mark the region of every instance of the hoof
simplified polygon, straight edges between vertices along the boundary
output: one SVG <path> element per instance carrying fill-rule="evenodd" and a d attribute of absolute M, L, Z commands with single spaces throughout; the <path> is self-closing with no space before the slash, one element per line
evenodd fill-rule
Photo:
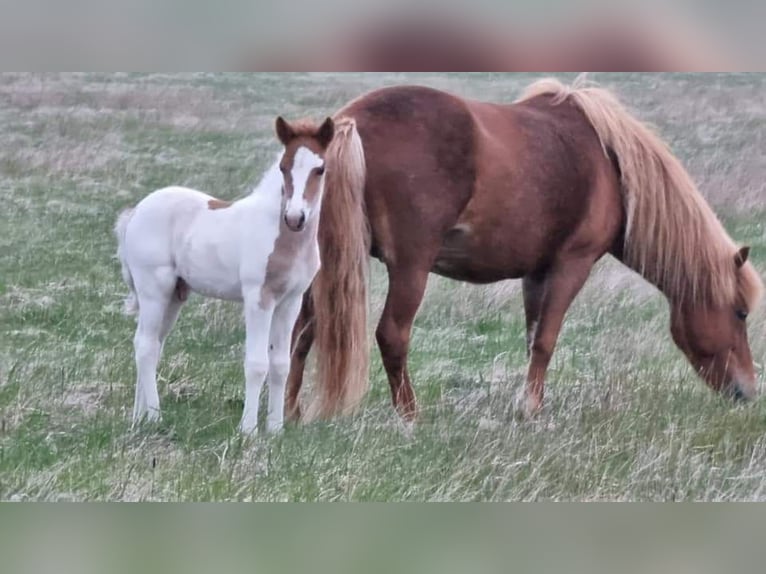
<path fill-rule="evenodd" d="M 257 420 L 243 419 L 238 426 L 239 431 L 246 436 L 253 436 L 257 435 Z"/>
<path fill-rule="evenodd" d="M 300 406 L 297 405 L 293 408 L 287 410 L 285 418 L 287 422 L 294 423 L 301 423 L 303 416 Z"/>
<path fill-rule="evenodd" d="M 419 413 L 417 403 L 413 396 L 410 400 L 401 402 L 396 405 L 396 409 L 401 419 L 404 423 L 414 425 L 418 418 Z"/>
<path fill-rule="evenodd" d="M 517 394 L 514 403 L 514 411 L 515 417 L 519 420 L 531 420 L 538 416 L 542 409 L 542 402 L 541 398 L 530 394 L 527 392 L 526 388 L 522 388 Z"/>
<path fill-rule="evenodd" d="M 283 431 L 284 426 L 283 421 L 274 422 L 267 421 L 266 429 L 269 434 L 277 434 Z"/>
<path fill-rule="evenodd" d="M 409 439 L 413 439 L 415 432 L 416 424 L 414 420 L 407 420 L 402 417 L 398 417 L 399 424 L 397 425 L 399 430 L 405 438 Z"/>
<path fill-rule="evenodd" d="M 161 414 L 159 408 L 144 408 L 134 411 L 131 428 L 135 428 L 144 422 L 149 423 L 156 423 L 161 421 Z"/>

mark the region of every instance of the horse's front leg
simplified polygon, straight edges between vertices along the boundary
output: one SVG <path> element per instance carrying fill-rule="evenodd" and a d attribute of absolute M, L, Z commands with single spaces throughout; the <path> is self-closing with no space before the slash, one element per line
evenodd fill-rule
<path fill-rule="evenodd" d="M 285 387 L 290 367 L 291 334 L 301 308 L 302 296 L 299 294 L 295 296 L 289 296 L 282 300 L 275 310 L 271 324 L 269 346 L 269 362 L 267 431 L 276 432 L 282 429 L 284 421 Z"/>
<path fill-rule="evenodd" d="M 251 296 L 246 295 L 244 299 L 244 309 L 246 328 L 245 358 L 244 362 L 245 380 L 245 398 L 243 414 L 240 424 L 240 430 L 246 434 L 255 434 L 257 430 L 260 392 L 267 375 L 269 365 L 268 356 L 269 334 L 274 309 L 271 305 L 261 306 L 260 288 Z"/>
<path fill-rule="evenodd" d="M 530 358 L 526 385 L 516 398 L 516 408 L 523 417 L 531 417 L 539 412 L 543 403 L 545 377 L 559 334 L 565 315 L 572 302 L 584 284 L 595 261 L 593 257 L 582 257 L 577 259 L 568 259 L 555 263 L 545 275 L 543 293 L 539 301 L 535 303 L 538 313 L 536 325 L 529 332 L 529 350 Z"/>

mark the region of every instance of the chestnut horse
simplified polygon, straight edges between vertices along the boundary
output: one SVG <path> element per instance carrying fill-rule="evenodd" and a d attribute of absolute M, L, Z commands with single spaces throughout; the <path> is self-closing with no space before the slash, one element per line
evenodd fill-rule
<path fill-rule="evenodd" d="M 522 412 L 533 415 L 542 406 L 545 374 L 567 310 L 601 256 L 609 253 L 660 289 L 670 303 L 672 338 L 702 378 L 714 389 L 744 400 L 756 395 L 756 379 L 744 321 L 759 299 L 763 284 L 747 259 L 749 250 L 735 245 L 682 166 L 657 135 L 626 111 L 609 91 L 577 82 L 570 88 L 553 79 L 531 85 L 517 102 L 507 105 L 471 101 L 425 87 L 391 87 L 367 93 L 338 112 L 335 119 L 352 118 L 357 130 L 327 163 L 328 187 L 318 232 L 323 265 L 304 301 L 294 333 L 287 402 L 288 416 L 300 418 L 298 399 L 307 355 L 314 341 L 318 345 L 317 373 L 320 392 L 314 413 L 325 417 L 351 409 L 359 399 L 357 379 L 368 377 L 366 278 L 368 254 L 382 260 L 388 271 L 389 289 L 376 334 L 395 407 L 406 419 L 416 416 L 416 402 L 406 364 L 412 325 L 431 272 L 477 285 L 522 277 L 529 361 L 526 384 L 519 398 Z"/>

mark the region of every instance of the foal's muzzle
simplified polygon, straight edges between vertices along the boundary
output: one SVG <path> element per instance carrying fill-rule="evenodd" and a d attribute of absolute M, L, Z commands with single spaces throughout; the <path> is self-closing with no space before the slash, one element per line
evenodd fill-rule
<path fill-rule="evenodd" d="M 285 214 L 284 219 L 285 223 L 290 230 L 296 232 L 302 231 L 305 227 L 306 223 L 306 216 L 305 212 L 301 211 L 298 215 L 293 215 Z"/>

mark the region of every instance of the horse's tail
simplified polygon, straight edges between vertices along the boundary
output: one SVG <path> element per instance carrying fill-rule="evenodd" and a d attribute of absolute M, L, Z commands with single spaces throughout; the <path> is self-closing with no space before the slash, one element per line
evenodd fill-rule
<path fill-rule="evenodd" d="M 317 394 L 307 413 L 309 419 L 328 418 L 334 415 L 351 413 L 359 404 L 367 391 L 369 372 L 369 347 L 367 333 L 367 283 L 370 234 L 364 207 L 364 192 L 366 169 L 362 142 L 353 118 L 336 118 L 336 134 L 326 154 L 327 169 L 319 232 L 321 266 L 311 288 L 315 313 L 315 334 Z"/>
<path fill-rule="evenodd" d="M 115 224 L 114 231 L 118 244 L 117 256 L 120 261 L 122 276 L 130 291 L 124 302 L 124 312 L 130 316 L 138 312 L 138 301 L 132 276 L 124 255 L 124 248 L 127 229 L 129 223 L 134 213 L 134 208 L 127 208 L 120 213 Z"/>
<path fill-rule="evenodd" d="M 531 85 L 520 99 L 525 100 L 545 94 L 552 94 L 554 106 L 570 100 L 582 111 L 598 136 L 605 154 L 614 153 L 619 167 L 626 222 L 623 261 L 674 299 L 688 297 L 695 301 L 712 300 L 733 292 L 736 287 L 734 274 L 729 271 L 736 248 L 713 211 L 698 191 L 691 177 L 668 147 L 653 130 L 629 113 L 612 93 L 605 89 L 588 85 L 581 76 L 570 88 L 553 79 L 541 80 Z"/>

